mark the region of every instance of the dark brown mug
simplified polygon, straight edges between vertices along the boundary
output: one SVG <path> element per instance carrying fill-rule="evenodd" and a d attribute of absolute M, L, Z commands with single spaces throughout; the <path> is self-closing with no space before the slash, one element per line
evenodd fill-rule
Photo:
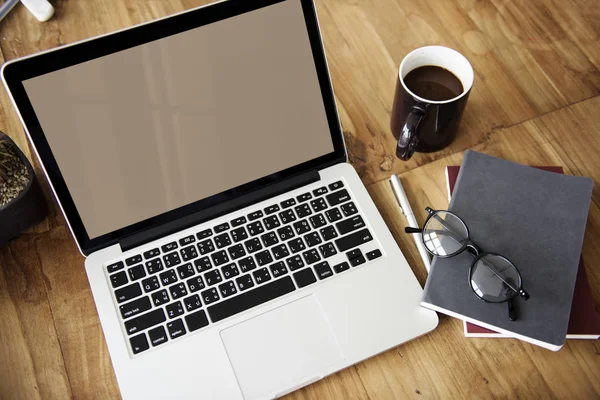
<path fill-rule="evenodd" d="M 407 160 L 416 152 L 432 152 L 442 150 L 454 140 L 474 79 L 474 74 L 471 64 L 463 55 L 452 49 L 441 46 L 425 46 L 412 51 L 401 61 L 391 117 L 391 130 L 397 141 L 396 154 L 401 160 Z"/>

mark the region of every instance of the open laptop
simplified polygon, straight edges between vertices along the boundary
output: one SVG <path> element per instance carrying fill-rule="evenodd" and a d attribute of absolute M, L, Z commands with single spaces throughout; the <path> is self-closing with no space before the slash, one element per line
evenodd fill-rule
<path fill-rule="evenodd" d="M 187 11 L 142 25 L 13 61 L 3 66 L 3 79 L 85 261 L 85 266 L 123 398 L 275 398 L 432 330 L 439 322 L 435 313 L 419 306 L 422 290 L 357 174 L 348 163 L 312 0 L 231 0 Z"/>

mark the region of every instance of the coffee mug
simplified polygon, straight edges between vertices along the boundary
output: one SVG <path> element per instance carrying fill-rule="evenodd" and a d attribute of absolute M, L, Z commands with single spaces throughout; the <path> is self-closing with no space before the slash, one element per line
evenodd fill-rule
<path fill-rule="evenodd" d="M 391 119 L 391 130 L 397 140 L 396 155 L 403 160 L 407 160 L 416 152 L 431 152 L 438 151 L 446 147 L 454 140 L 474 79 L 473 68 L 467 59 L 457 51 L 443 46 L 425 46 L 412 51 L 403 59 L 400 65 Z"/>

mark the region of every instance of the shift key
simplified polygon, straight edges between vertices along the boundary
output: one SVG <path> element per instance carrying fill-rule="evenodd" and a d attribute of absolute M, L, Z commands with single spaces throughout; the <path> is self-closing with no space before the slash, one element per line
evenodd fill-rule
<path fill-rule="evenodd" d="M 373 240 L 373 238 L 368 229 L 365 228 L 359 231 L 346 236 L 339 239 L 335 240 L 335 243 L 341 253 L 350 249 Z"/>
<path fill-rule="evenodd" d="M 128 336 L 138 332 L 163 322 L 167 319 L 162 308 L 160 308 L 125 322 L 125 326 Z"/>

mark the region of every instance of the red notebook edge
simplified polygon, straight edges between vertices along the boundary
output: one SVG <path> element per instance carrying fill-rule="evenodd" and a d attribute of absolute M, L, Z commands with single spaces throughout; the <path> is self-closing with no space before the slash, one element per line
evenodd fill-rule
<path fill-rule="evenodd" d="M 570 318 L 566 338 L 569 339 L 596 339 L 600 338 L 600 315 L 596 312 L 593 299 L 586 272 L 583 258 L 580 258 L 579 267 L 576 280 Z M 488 329 L 469 322 L 463 321 L 464 325 L 464 336 L 471 338 L 511 338 L 511 336 Z M 460 166 L 447 166 L 445 171 L 448 194 L 449 202 L 460 170 Z M 559 166 L 540 166 L 535 168 L 537 168 L 556 173 L 563 174 L 563 168 Z"/>

